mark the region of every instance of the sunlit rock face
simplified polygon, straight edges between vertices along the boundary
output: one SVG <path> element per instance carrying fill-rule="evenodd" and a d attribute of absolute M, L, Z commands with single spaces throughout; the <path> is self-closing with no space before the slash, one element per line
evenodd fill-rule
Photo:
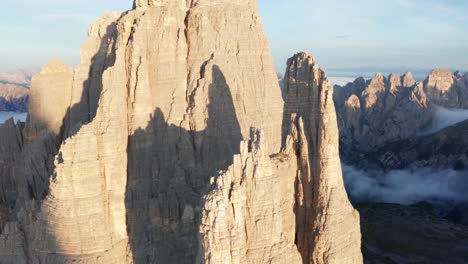
<path fill-rule="evenodd" d="M 6 157 L 10 167 L 0 172 L 13 175 L 5 186 L 12 195 L 1 207 L 0 258 L 8 263 L 362 263 L 358 216 L 350 204 L 344 190 L 338 153 L 338 133 L 330 86 L 320 71 L 305 62 L 300 78 L 289 77 L 289 88 L 310 95 L 296 100 L 291 92 L 284 105 L 266 38 L 253 0 L 221 1 L 135 1 L 133 10 L 120 14 L 106 14 L 90 27 L 88 39 L 83 46 L 80 63 L 74 70 L 59 62 L 51 62 L 34 78 L 29 116 L 24 129 L 8 124 L 8 136 L 20 138 L 17 145 L 11 144 L 18 156 Z M 50 97 L 56 98 L 57 104 L 47 104 Z M 296 79 L 302 84 L 293 88 Z"/>
<path fill-rule="evenodd" d="M 429 98 L 437 105 L 448 108 L 468 108 L 468 82 L 467 74 L 464 75 L 460 72 L 453 73 L 447 69 L 437 69 L 432 71 L 428 77 L 424 82 L 426 92 Z"/>

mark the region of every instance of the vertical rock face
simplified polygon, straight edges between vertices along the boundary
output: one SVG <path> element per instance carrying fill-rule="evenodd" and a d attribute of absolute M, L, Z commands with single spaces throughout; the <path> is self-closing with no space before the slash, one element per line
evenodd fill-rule
<path fill-rule="evenodd" d="M 31 98 L 29 108 L 29 116 L 27 132 L 28 139 L 33 139 L 41 134 L 50 132 L 55 135 L 59 135 L 63 120 L 67 112 L 71 99 L 71 89 L 73 78 L 73 70 L 61 61 L 53 61 L 45 65 L 40 73 L 33 78 L 31 86 Z"/>
<path fill-rule="evenodd" d="M 253 129 L 251 140 L 242 142 L 239 155 L 234 156 L 233 164 L 225 171 L 212 179 L 214 183 L 209 193 L 206 197 L 200 228 L 202 236 L 202 247 L 205 252 L 205 263 L 301 263 L 302 259 L 295 244 L 295 217 L 293 211 L 295 201 L 294 197 L 297 168 L 297 164 L 293 142 L 291 136 L 287 149 L 281 153 L 269 157 L 266 152 L 267 146 L 265 146 L 267 140 L 262 131 Z"/>
<path fill-rule="evenodd" d="M 282 100 L 267 41 L 264 35 L 254 0 L 136 1 L 133 9 L 123 14 L 106 14 L 90 28 L 89 38 L 83 47 L 81 64 L 73 70 L 58 62 L 50 63 L 34 78 L 29 118 L 23 131 L 24 141 L 19 141 L 20 158 L 6 157 L 13 168 L 14 185 L 1 183 L 16 194 L 10 208 L 1 212 L 0 258 L 7 263 L 326 263 L 361 263 L 359 221 L 344 192 L 338 153 L 338 137 L 331 91 L 321 71 L 310 71 L 308 64 L 296 69 L 304 71 L 299 79 L 290 78 L 290 88 L 298 81 L 297 91 L 311 96 L 296 98 L 289 94 L 283 116 Z M 51 96 L 59 98 L 53 107 L 46 100 Z"/>
<path fill-rule="evenodd" d="M 128 147 L 128 180 L 126 190 L 127 223 L 130 243 L 135 261 L 139 263 L 158 261 L 166 263 L 191 263 L 204 258 L 205 250 L 199 251 L 199 234 L 198 226 L 202 216 L 203 195 L 208 191 L 210 178 L 220 170 L 225 170 L 232 164 L 234 155 L 240 152 L 239 145 L 242 140 L 250 138 L 250 127 L 261 127 L 269 141 L 267 154 L 279 150 L 281 134 L 281 106 L 281 99 L 269 50 L 256 9 L 254 1 L 223 1 L 215 3 L 208 1 L 198 1 L 190 6 L 181 1 L 163 1 L 141 5 L 133 12 L 139 16 L 138 23 L 133 25 L 131 40 L 126 49 L 126 56 L 130 58 L 128 108 L 129 136 Z M 154 20 L 161 21 L 163 27 L 153 27 Z"/>
<path fill-rule="evenodd" d="M 0 201 L 0 231 L 7 220 L 8 211 L 10 206 L 14 205 L 16 198 L 16 183 L 14 177 L 15 161 L 21 156 L 21 152 L 24 145 L 22 133 L 21 132 L 24 126 L 21 122 L 15 124 L 13 119 L 9 119 L 4 124 L 0 124 Z"/>
<path fill-rule="evenodd" d="M 304 263 L 361 263 L 360 239 L 359 216 L 348 200 L 343 181 L 339 156 L 338 130 L 335 109 L 333 101 L 333 90 L 323 71 L 319 69 L 314 59 L 308 54 L 302 53 L 296 55 L 288 61 L 285 77 L 285 104 L 283 132 L 290 131 L 297 131 L 283 134 L 296 134 L 297 139 L 298 163 L 298 175 L 296 181 L 296 236 L 298 248 L 302 256 Z"/>

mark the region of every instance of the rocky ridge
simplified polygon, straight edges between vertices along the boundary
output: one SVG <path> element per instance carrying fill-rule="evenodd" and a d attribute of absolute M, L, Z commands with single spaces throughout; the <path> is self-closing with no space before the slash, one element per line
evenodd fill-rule
<path fill-rule="evenodd" d="M 390 141 L 414 135 L 430 124 L 432 119 L 432 114 L 429 101 L 421 83 L 416 83 L 410 73 L 400 76 L 393 74 L 387 78 L 378 72 L 375 77 L 367 81 L 362 78 L 357 79 L 344 87 L 335 86 L 335 95 L 334 99 L 337 109 L 339 120 L 340 136 L 342 151 L 345 155 L 358 151 L 368 151 L 378 146 Z"/>
<path fill-rule="evenodd" d="M 25 87 L 29 87 L 31 83 L 32 77 L 38 72 L 37 70 L 32 68 L 33 69 L 21 69 L 12 71 L 4 72 L 0 72 L 0 83 L 6 83 L 19 85 Z"/>
<path fill-rule="evenodd" d="M 37 72 L 34 70 L 19 70 L 11 72 L 0 72 L 0 111 L 17 112 L 26 112 L 28 107 L 28 103 L 29 89 L 31 81 L 33 74 Z"/>
<path fill-rule="evenodd" d="M 0 214 L 0 258 L 5 263 L 241 263 L 361 263 L 359 216 L 349 202 L 343 185 L 338 152 L 338 133 L 331 86 L 310 56 L 303 54 L 292 58 L 288 65 L 287 91 L 284 109 L 277 107 L 283 104 L 267 41 L 253 0 L 219 1 L 136 1 L 133 10 L 120 14 L 106 14 L 90 27 L 88 39 L 83 46 L 80 65 L 72 69 L 60 62 L 50 62 L 32 81 L 28 120 L 25 125 L 8 123 L 0 128 L 0 132 L 10 139 L 1 146 L 2 198 Z M 52 106 L 47 99 L 52 97 L 58 102 Z"/>
<path fill-rule="evenodd" d="M 461 171 L 468 169 L 468 121 L 465 121 L 432 134 L 423 136 L 416 136 L 388 143 L 367 153 L 361 157 L 374 167 L 383 168 L 386 170 L 399 169 L 403 169 L 409 167 L 424 167 L 447 168 L 453 169 Z"/>
<path fill-rule="evenodd" d="M 0 83 L 0 112 L 4 111 L 7 112 L 27 112 L 29 93 L 29 89 L 19 85 L 11 84 L 4 84 Z"/>
<path fill-rule="evenodd" d="M 468 88 L 467 81 L 468 74 L 463 75 L 459 72 L 453 73 L 448 70 L 433 70 L 424 82 L 417 83 L 409 72 L 401 76 L 392 74 L 387 78 L 379 73 L 373 78 L 367 81 L 361 77 L 343 87 L 335 85 L 335 96 L 334 100 L 337 108 L 340 132 L 340 139 L 343 157 L 347 159 L 354 156 L 360 152 L 367 152 L 388 143 L 399 140 L 407 139 L 418 135 L 424 130 L 430 126 L 437 107 L 463 109 L 468 106 Z"/>
<path fill-rule="evenodd" d="M 333 89 L 325 74 L 318 66 L 314 58 L 306 53 L 299 53 L 288 60 L 284 81 L 284 90 L 285 102 L 283 122 L 283 131 L 293 130 L 297 131 L 299 140 L 298 165 L 300 169 L 299 179 L 297 179 L 296 198 L 300 207 L 296 208 L 297 222 L 297 238 L 299 250 L 307 263 L 362 263 L 360 249 L 356 247 L 356 241 L 360 241 L 359 216 L 349 202 L 343 181 L 339 151 L 339 134 L 335 109 L 333 101 Z M 283 137 L 283 142 L 288 142 L 288 138 Z"/>
<path fill-rule="evenodd" d="M 425 91 L 428 97 L 434 104 L 448 108 L 453 108 L 468 109 L 468 73 L 463 74 L 458 71 L 454 73 L 447 69 L 438 69 L 432 71 L 424 82 Z"/>

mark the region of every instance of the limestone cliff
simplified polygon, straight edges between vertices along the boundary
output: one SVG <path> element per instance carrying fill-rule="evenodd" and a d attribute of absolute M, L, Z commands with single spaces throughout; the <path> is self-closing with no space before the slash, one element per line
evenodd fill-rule
<path fill-rule="evenodd" d="M 288 60 L 285 77 L 285 107 L 283 123 L 283 131 L 297 131 L 298 157 L 298 175 L 296 181 L 296 236 L 299 250 L 305 263 L 362 263 L 360 244 L 359 214 L 354 209 L 348 200 L 343 182 L 339 152 L 339 135 L 336 114 L 333 99 L 333 89 L 325 74 L 318 66 L 314 58 L 305 53 L 300 53 Z"/>
<path fill-rule="evenodd" d="M 33 80 L 29 115 L 25 128 L 20 130 L 19 157 L 6 157 L 13 168 L 14 184 L 6 184 L 16 195 L 5 207 L 0 239 L 0 258 L 6 263 L 193 263 L 353 263 L 362 263 L 358 216 L 349 203 L 343 185 L 338 154 L 338 134 L 330 86 L 320 75 L 316 86 L 309 83 L 299 89 L 311 94 L 310 103 L 293 106 L 294 98 L 288 101 L 283 112 L 283 101 L 268 46 L 254 0 L 143 1 L 135 0 L 133 10 L 120 14 L 106 14 L 90 27 L 89 38 L 83 46 L 80 64 L 74 70 L 59 62 L 49 63 Z M 50 97 L 57 99 L 57 104 L 47 103 Z"/>
<path fill-rule="evenodd" d="M 288 147 L 281 153 L 268 157 L 265 144 L 267 140 L 262 131 L 253 129 L 252 134 L 252 139 L 241 143 L 240 154 L 234 156 L 233 165 L 212 179 L 214 184 L 205 199 L 205 204 L 200 231 L 202 235 L 202 245 L 205 251 L 210 253 L 205 254 L 205 263 L 301 263 L 302 259 L 295 244 L 296 232 L 296 226 L 295 215 L 291 212 L 295 206 L 295 185 L 297 170 L 297 160 L 293 144 L 295 139 L 290 134 Z M 309 263 L 305 259 L 303 263 Z"/>

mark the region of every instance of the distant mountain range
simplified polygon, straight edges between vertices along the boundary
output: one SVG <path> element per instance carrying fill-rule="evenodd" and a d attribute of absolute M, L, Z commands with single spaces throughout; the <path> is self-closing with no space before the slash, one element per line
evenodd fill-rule
<path fill-rule="evenodd" d="M 387 77 L 380 73 L 376 74 L 372 79 L 367 80 L 361 77 L 345 86 L 334 85 L 334 99 L 337 111 L 340 134 L 341 151 L 345 161 L 352 158 L 356 159 L 360 154 L 371 151 L 388 143 L 420 135 L 434 127 L 437 115 L 445 109 L 468 109 L 468 75 L 457 72 L 453 73 L 449 70 L 439 69 L 432 71 L 423 82 L 417 82 L 409 72 L 401 76 L 392 74 Z M 459 119 L 461 112 L 453 111 L 444 111 L 445 120 Z"/>
<path fill-rule="evenodd" d="M 27 110 L 29 98 L 29 88 L 31 84 L 32 76 L 38 71 L 33 69 L 29 69 L 27 70 L 18 70 L 7 72 L 0 72 L 0 112 L 26 112 Z"/>

